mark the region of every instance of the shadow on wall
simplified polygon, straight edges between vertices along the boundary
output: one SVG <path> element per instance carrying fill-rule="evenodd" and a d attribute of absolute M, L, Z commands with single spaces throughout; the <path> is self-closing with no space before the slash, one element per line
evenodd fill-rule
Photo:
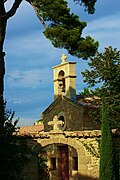
<path fill-rule="evenodd" d="M 25 168 L 24 169 L 21 176 L 24 180 L 50 180 L 49 171 L 47 166 L 45 162 L 46 162 L 44 157 L 46 156 L 46 151 L 44 151 L 44 149 L 36 140 L 29 138 L 28 139 L 27 144 L 32 151 L 33 152 L 28 155 L 29 157 L 29 161 Z M 98 180 L 98 178 L 94 178 L 86 175 L 82 175 L 79 173 L 75 172 L 74 176 L 73 173 L 71 179 L 72 180 Z M 55 180 L 57 179 L 53 179 L 51 180 Z M 62 178 L 61 180 L 63 180 Z M 87 175 L 87 172 L 86 173 Z"/>
<path fill-rule="evenodd" d="M 46 164 L 46 161 L 44 157 L 46 156 L 46 152 L 42 149 L 45 149 L 35 140 L 29 137 L 28 136 L 27 143 L 28 147 L 32 150 L 28 155 L 29 160 L 22 172 L 21 174 L 21 178 L 25 180 L 50 180 L 49 172 L 48 168 Z M 98 180 L 98 178 L 93 178 L 89 176 L 85 176 L 75 172 L 75 173 L 76 174 L 72 175 L 71 180 Z M 51 180 L 55 180 L 57 179 L 53 179 Z"/>
<path fill-rule="evenodd" d="M 67 90 L 66 91 L 66 87 L 64 83 L 59 85 L 61 86 L 57 89 L 59 90 L 57 94 L 54 94 L 55 99 L 56 99 L 60 96 L 63 95 L 67 97 L 68 98 L 69 98 L 74 101 L 76 100 L 76 89 L 75 89 L 70 86 L 69 86 Z"/>
<path fill-rule="evenodd" d="M 28 180 L 49 180 L 49 173 L 48 168 L 46 164 L 46 158 L 45 160 L 44 155 L 45 151 L 44 153 L 42 146 L 38 143 L 37 142 L 37 141 L 32 138 L 28 136 L 26 136 L 27 140 L 27 146 L 28 146 L 30 150 L 28 154 L 27 155 L 29 160 L 28 161 L 28 162 L 25 167 L 21 173 L 21 179 Z"/>

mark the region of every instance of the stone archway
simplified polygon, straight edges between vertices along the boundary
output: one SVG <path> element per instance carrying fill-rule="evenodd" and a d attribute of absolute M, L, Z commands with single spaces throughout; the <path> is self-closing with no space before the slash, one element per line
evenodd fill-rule
<path fill-rule="evenodd" d="M 77 153 L 77 157 L 78 169 L 76 171 L 72 172 L 72 169 L 70 173 L 72 178 L 73 172 L 77 180 L 77 176 L 78 172 L 83 171 L 84 171 L 84 169 L 85 167 L 86 169 L 85 164 L 83 164 L 84 159 L 86 158 L 85 155 L 85 151 L 84 147 L 80 141 L 79 140 L 79 139 L 72 138 L 68 138 L 64 137 L 63 133 L 60 134 L 60 133 L 57 134 L 51 135 L 50 138 L 45 138 L 41 139 L 41 138 L 36 139 L 36 144 L 34 144 L 34 146 L 32 148 L 33 152 L 34 150 L 37 151 L 35 150 L 39 151 L 40 150 L 39 147 L 39 143 L 43 148 L 49 145 L 55 144 L 58 145 L 56 144 L 61 144 L 65 146 L 69 146 L 75 149 Z M 71 177 L 70 180 L 72 179 Z"/>
<path fill-rule="evenodd" d="M 77 161 L 78 166 L 75 166 L 74 170 L 75 170 L 73 174 L 73 168 L 69 173 L 70 177 L 69 180 L 77 180 L 81 179 L 92 180 L 98 180 L 99 174 L 99 157 L 96 157 L 92 154 L 90 152 L 85 146 L 87 143 L 87 145 L 92 144 L 92 145 L 96 150 L 99 148 L 98 143 L 96 140 L 96 136 L 97 138 L 99 134 L 96 135 L 96 132 L 98 133 L 98 131 L 79 131 L 74 132 L 66 131 L 62 131 L 58 129 L 56 130 L 52 130 L 49 132 L 45 132 L 31 133 L 31 135 L 32 139 L 29 139 L 28 144 L 34 153 L 32 154 L 36 155 L 33 157 L 36 158 L 38 153 L 40 152 L 41 148 L 44 148 L 49 145 L 54 145 L 61 144 L 61 145 L 70 147 L 74 148 L 78 156 L 74 156 L 76 163 Z M 34 163 L 32 164 L 37 164 L 36 161 L 38 159 L 36 159 Z M 35 169 L 32 166 L 32 170 Z M 32 175 L 31 176 L 30 174 L 30 179 L 32 176 Z M 35 176 L 33 179 L 35 180 Z M 31 175 L 32 173 L 32 171 L 31 170 Z M 71 157 L 73 156 L 68 156 Z"/>

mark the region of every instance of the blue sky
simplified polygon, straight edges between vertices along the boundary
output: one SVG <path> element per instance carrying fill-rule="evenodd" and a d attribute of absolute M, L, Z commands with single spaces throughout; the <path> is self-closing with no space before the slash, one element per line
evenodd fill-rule
<path fill-rule="evenodd" d="M 7 101 L 7 107 L 15 111 L 15 117 L 20 117 L 19 125 L 32 125 L 35 121 L 39 119 L 41 113 L 53 100 L 54 95 L 53 92 L 53 74 L 52 67 L 60 63 L 61 54 L 66 53 L 68 57 L 68 61 L 73 61 L 77 62 L 76 68 L 77 74 L 77 85 L 76 83 L 77 92 L 82 91 L 85 86 L 80 72 L 84 70 L 87 66 L 87 62 L 71 56 L 67 54 L 66 50 L 61 49 L 57 49 L 53 47 L 49 40 L 46 39 L 43 34 L 44 29 L 37 18 L 33 9 L 29 4 L 24 1 L 23 2 L 20 7 L 15 16 L 10 19 L 8 23 L 7 29 L 7 33 L 4 47 L 6 54 L 6 60 L 5 91 L 5 98 Z M 72 0 L 69 0 L 69 6 L 71 7 L 71 11 L 73 11 L 78 15 L 82 21 L 87 21 L 87 25 L 88 24 L 83 33 L 83 36 L 90 35 L 96 40 L 98 40 L 100 44 L 99 50 L 103 51 L 105 47 L 111 45 L 120 49 L 120 4 L 119 0 L 101 0 L 97 0 L 96 11 L 94 15 L 89 15 L 83 11 L 84 7 L 78 7 L 80 5 L 74 4 Z M 13 2 L 10 0 L 7 5 L 7 10 Z"/>

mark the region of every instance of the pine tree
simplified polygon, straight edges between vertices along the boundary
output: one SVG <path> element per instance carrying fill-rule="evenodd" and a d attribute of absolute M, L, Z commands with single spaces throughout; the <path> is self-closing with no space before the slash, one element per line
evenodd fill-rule
<path fill-rule="evenodd" d="M 106 104 L 105 97 L 103 97 L 102 102 L 102 120 L 101 135 L 100 152 L 100 180 L 113 180 L 114 173 L 113 172 L 113 149 L 112 138 L 112 134 L 110 125 L 110 121 L 108 116 Z"/>

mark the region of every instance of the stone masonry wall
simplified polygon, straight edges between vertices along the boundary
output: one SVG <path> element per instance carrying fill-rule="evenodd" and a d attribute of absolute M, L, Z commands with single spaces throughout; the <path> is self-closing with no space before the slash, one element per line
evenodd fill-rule
<path fill-rule="evenodd" d="M 88 116 L 88 115 L 83 107 L 78 106 L 71 101 L 67 102 L 67 101 L 63 99 L 64 100 L 59 101 L 59 102 L 52 106 L 43 114 L 44 124 L 45 131 L 49 131 L 53 128 L 49 126 L 48 127 L 48 122 L 53 120 L 53 118 L 54 116 L 60 114 L 58 113 L 64 112 L 65 120 L 65 130 L 68 131 L 77 131 L 86 129 L 88 130 L 93 129 L 97 129 L 96 124 L 95 122 L 92 122 Z"/>
<path fill-rule="evenodd" d="M 70 164 L 69 180 L 81 180 L 79 179 L 86 180 L 98 180 L 99 178 L 99 148 L 98 141 L 96 141 L 96 138 L 100 138 L 101 132 L 98 130 L 92 130 L 94 131 L 88 130 L 90 131 L 76 131 L 72 132 L 68 131 L 60 132 L 52 132 L 54 131 L 47 132 L 33 133 L 32 131 L 31 136 L 33 137 L 32 142 L 30 138 L 30 143 L 29 143 L 31 148 L 34 153 L 34 156 L 29 158 L 31 159 L 30 163 L 26 166 L 24 171 L 23 174 L 24 180 L 38 180 L 37 156 L 41 147 L 45 148 L 49 145 L 56 145 L 56 147 L 58 143 L 62 145 L 67 145 L 71 152 L 73 148 L 74 150 L 70 153 L 78 156 L 78 171 L 73 169 L 72 168 L 72 164 Z M 114 135 L 113 141 L 115 153 L 116 167 L 116 180 L 119 179 L 120 171 L 120 136 L 115 134 Z M 53 170 L 52 174 L 54 177 L 54 172 L 57 177 L 58 179 L 59 177 L 59 173 L 56 174 L 57 173 Z M 48 151 L 49 157 L 51 157 L 50 151 L 49 153 Z M 93 147 L 91 149 L 92 151 L 89 150 L 89 147 Z M 52 180 L 57 180 L 55 179 L 51 177 Z M 72 158 L 71 154 L 69 157 Z M 72 162 L 71 159 L 70 162 Z M 49 161 L 48 164 L 49 166 Z"/>
<path fill-rule="evenodd" d="M 51 144 L 55 144 L 59 143 L 60 144 L 64 144 L 74 148 L 76 150 L 78 157 L 78 171 L 74 171 L 72 168 L 72 166 L 70 166 L 70 175 L 69 179 L 72 180 L 77 180 L 81 179 L 88 180 L 98 180 L 99 174 L 99 159 L 98 144 L 95 138 L 93 137 L 85 137 L 87 138 L 81 137 L 73 137 L 71 133 L 70 135 L 69 132 L 65 132 L 65 134 L 61 133 L 53 133 L 49 136 L 51 137 L 49 139 L 47 135 L 47 139 L 41 138 L 43 139 L 38 139 L 38 143 L 39 143 L 43 146 L 41 147 L 46 147 L 46 146 Z M 85 144 L 89 145 L 93 145 L 91 146 L 95 148 L 94 149 L 96 153 L 94 154 L 90 153 L 90 152 L 85 146 Z M 55 174 L 56 174 L 55 170 L 54 173 L 52 171 L 53 177 L 55 172 Z M 50 157 L 50 154 L 49 155 Z"/>

